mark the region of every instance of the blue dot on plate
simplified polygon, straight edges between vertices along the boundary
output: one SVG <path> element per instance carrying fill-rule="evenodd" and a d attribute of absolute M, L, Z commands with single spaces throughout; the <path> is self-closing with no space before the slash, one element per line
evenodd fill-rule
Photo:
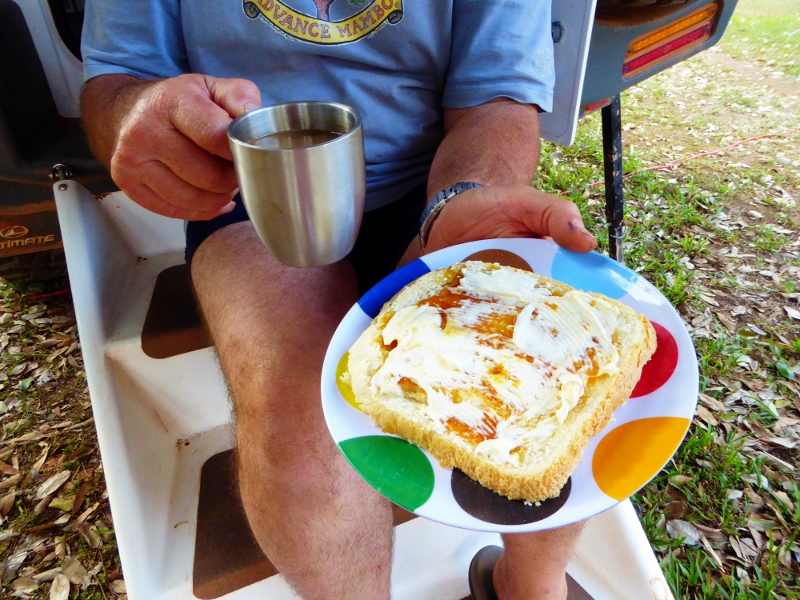
<path fill-rule="evenodd" d="M 554 257 L 551 269 L 551 277 L 575 288 L 580 290 L 602 294 L 611 298 L 618 299 L 638 289 L 641 285 L 641 277 L 633 271 L 610 258 L 595 252 L 584 254 L 574 253 L 559 247 Z"/>
<path fill-rule="evenodd" d="M 405 286 L 431 270 L 420 258 L 389 274 L 362 296 L 358 303 L 361 308 L 369 317 L 374 318 L 378 315 L 383 305 Z"/>

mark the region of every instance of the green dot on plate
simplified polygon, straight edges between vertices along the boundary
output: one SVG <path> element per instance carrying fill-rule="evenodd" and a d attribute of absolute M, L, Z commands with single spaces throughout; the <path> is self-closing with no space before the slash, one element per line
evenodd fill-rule
<path fill-rule="evenodd" d="M 402 507 L 412 511 L 423 505 L 430 497 L 433 491 L 435 482 L 433 468 L 428 458 L 420 449 L 406 441 L 398 438 L 377 435 L 353 438 L 340 442 L 339 446 L 347 459 L 368 483 L 392 501 Z"/>
<path fill-rule="evenodd" d="M 349 382 L 349 378 L 344 378 L 345 373 L 348 371 L 349 352 L 346 352 L 341 358 L 336 367 L 336 385 L 343 398 L 352 406 L 361 412 L 361 408 L 355 398 L 355 395 Z"/>

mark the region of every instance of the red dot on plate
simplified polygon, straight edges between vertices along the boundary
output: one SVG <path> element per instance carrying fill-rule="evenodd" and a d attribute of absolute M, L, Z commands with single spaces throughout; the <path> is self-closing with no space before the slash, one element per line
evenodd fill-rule
<path fill-rule="evenodd" d="M 671 333 L 664 327 L 657 323 L 650 321 L 656 333 L 657 345 L 655 353 L 643 368 L 641 377 L 630 397 L 635 398 L 649 394 L 663 386 L 671 377 L 678 363 L 678 345 Z"/>

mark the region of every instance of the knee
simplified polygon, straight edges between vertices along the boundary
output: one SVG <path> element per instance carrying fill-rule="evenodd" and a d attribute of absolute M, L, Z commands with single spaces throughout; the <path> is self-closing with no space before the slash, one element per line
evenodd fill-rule
<path fill-rule="evenodd" d="M 247 435 L 237 435 L 238 443 L 238 470 L 240 477 L 257 480 L 268 480 L 271 485 L 280 486 L 284 484 L 299 489 L 317 485 L 328 479 L 338 471 L 342 457 L 326 430 L 305 431 L 301 428 L 283 428 L 265 427 L 259 432 L 251 432 Z"/>

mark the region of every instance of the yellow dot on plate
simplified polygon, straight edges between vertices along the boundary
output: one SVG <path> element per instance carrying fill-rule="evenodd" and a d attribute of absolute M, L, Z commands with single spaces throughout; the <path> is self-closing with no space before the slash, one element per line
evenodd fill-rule
<path fill-rule="evenodd" d="M 679 446 L 690 424 L 689 419 L 676 417 L 651 417 L 623 423 L 608 433 L 599 443 L 595 450 L 592 462 L 592 469 L 595 480 L 600 489 L 609 496 L 620 501 L 626 499 L 642 487 L 659 472 Z"/>
<path fill-rule="evenodd" d="M 349 356 L 349 352 L 346 352 L 337 364 L 336 373 L 336 381 L 337 387 L 345 400 L 352 406 L 361 412 L 361 409 L 355 398 L 354 393 L 349 382 L 348 364 Z"/>

